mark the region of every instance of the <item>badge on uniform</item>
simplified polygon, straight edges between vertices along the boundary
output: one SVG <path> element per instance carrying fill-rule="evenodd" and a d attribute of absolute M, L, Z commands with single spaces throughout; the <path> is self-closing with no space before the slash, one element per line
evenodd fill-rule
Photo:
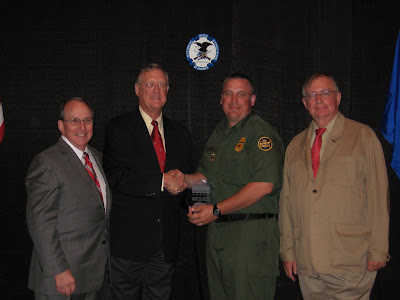
<path fill-rule="evenodd" d="M 258 146 L 260 150 L 264 151 L 268 151 L 272 149 L 273 145 L 273 144 L 270 138 L 266 137 L 261 137 L 258 142 Z"/>
<path fill-rule="evenodd" d="M 244 138 L 246 137 L 242 137 L 238 142 L 238 143 L 235 148 L 236 151 L 238 152 L 242 150 L 243 150 L 244 144 L 246 139 Z"/>

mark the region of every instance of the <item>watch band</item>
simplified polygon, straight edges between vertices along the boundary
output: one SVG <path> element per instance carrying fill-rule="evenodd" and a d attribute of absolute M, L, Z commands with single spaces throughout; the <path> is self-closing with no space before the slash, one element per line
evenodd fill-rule
<path fill-rule="evenodd" d="M 216 217 L 220 217 L 221 216 L 221 212 L 220 210 L 217 206 L 217 205 L 216 203 L 213 207 L 213 213 Z"/>

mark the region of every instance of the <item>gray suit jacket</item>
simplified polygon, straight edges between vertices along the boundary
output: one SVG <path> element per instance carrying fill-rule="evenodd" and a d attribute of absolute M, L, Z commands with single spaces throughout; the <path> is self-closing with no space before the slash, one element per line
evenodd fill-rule
<path fill-rule="evenodd" d="M 103 202 L 95 184 L 90 177 L 84 166 L 72 149 L 60 138 L 56 144 L 37 155 L 33 160 L 28 170 L 26 179 L 27 197 L 27 208 L 26 212 L 27 224 L 33 243 L 33 251 L 30 268 L 28 287 L 37 293 L 48 295 L 58 294 L 55 283 L 54 275 L 58 274 L 70 269 L 75 279 L 76 285 L 75 295 L 100 289 L 104 282 L 106 266 L 109 261 L 109 219 L 111 204 L 111 193 L 106 182 L 107 190 L 107 207 L 105 213 Z M 102 156 L 97 150 L 88 146 L 96 161 L 105 180 L 107 180 L 101 166 Z"/>

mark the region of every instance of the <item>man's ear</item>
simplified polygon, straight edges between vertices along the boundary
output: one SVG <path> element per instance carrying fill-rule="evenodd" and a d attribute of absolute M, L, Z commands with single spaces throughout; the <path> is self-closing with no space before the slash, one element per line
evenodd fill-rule
<path fill-rule="evenodd" d="M 341 93 L 339 92 L 337 92 L 336 95 L 337 106 L 339 107 L 341 100 Z"/>
<path fill-rule="evenodd" d="M 59 120 L 58 123 L 58 128 L 62 135 L 64 135 L 65 129 L 64 130 L 64 125 L 62 120 Z"/>
<path fill-rule="evenodd" d="M 308 110 L 307 103 L 305 98 L 302 98 L 303 105 L 305 106 L 306 110 Z"/>
<path fill-rule="evenodd" d="M 256 99 L 256 95 L 254 93 L 251 97 L 250 102 L 251 100 L 251 106 L 254 106 L 255 104 Z"/>
<path fill-rule="evenodd" d="M 135 83 L 135 93 L 138 97 L 139 95 L 139 84 L 137 83 Z"/>

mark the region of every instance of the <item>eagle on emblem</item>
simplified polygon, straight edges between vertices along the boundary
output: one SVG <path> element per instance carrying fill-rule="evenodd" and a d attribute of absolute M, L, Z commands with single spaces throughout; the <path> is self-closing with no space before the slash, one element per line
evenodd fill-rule
<path fill-rule="evenodd" d="M 198 54 L 196 58 L 195 59 L 205 59 L 211 60 L 207 55 L 207 54 L 209 51 L 207 49 L 212 43 L 206 41 L 201 43 L 199 42 L 194 43 L 199 47 L 198 52 Z"/>

